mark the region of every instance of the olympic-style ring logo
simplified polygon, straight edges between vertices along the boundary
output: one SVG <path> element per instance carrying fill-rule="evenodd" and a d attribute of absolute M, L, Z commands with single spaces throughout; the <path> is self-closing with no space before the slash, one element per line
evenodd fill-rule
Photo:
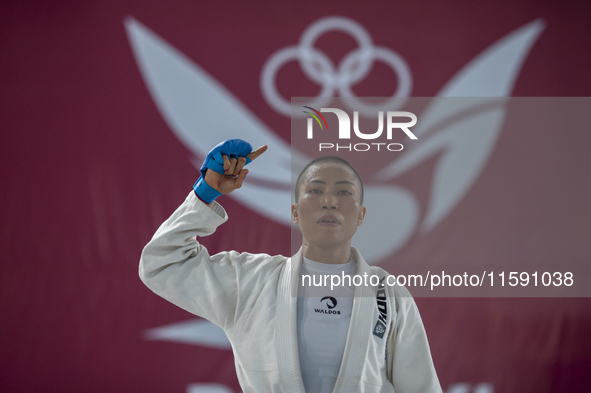
<path fill-rule="evenodd" d="M 281 96 L 277 90 L 275 80 L 277 72 L 286 62 L 296 59 L 305 75 L 314 82 L 323 86 L 317 98 L 308 104 L 313 107 L 322 107 L 338 92 L 341 97 L 352 97 L 348 100 L 356 110 L 365 115 L 372 116 L 379 110 L 394 110 L 403 106 L 411 92 L 412 84 L 412 78 L 410 70 L 404 59 L 394 51 L 384 47 L 374 46 L 371 37 L 363 26 L 349 18 L 333 16 L 324 18 L 315 22 L 304 31 L 297 46 L 289 46 L 275 52 L 267 61 L 263 67 L 261 75 L 261 88 L 264 98 L 271 107 L 280 113 L 289 116 L 302 116 L 299 112 L 292 113 L 290 102 Z M 351 88 L 354 84 L 365 78 L 370 71 L 375 60 L 382 61 L 391 67 L 396 74 L 398 81 L 397 89 L 392 97 L 378 105 L 369 104 L 357 99 Z M 318 50 L 313 46 L 318 37 L 330 30 L 336 30 L 345 32 L 351 35 L 358 44 L 358 48 L 352 51 L 343 58 L 336 69 L 331 59 L 324 53 Z"/>

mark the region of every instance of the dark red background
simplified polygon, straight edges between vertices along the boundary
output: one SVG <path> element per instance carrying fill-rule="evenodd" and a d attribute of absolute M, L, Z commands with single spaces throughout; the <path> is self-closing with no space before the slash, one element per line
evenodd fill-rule
<path fill-rule="evenodd" d="M 183 200 L 197 176 L 188 151 L 168 128 L 154 104 L 138 70 L 122 21 L 132 15 L 210 73 L 288 143 L 290 120 L 272 110 L 263 98 L 258 84 L 263 63 L 278 49 L 295 44 L 306 27 L 322 17 L 342 14 L 366 27 L 377 45 L 393 48 L 407 60 L 414 76 L 413 96 L 434 96 L 458 70 L 501 37 L 540 17 L 547 25 L 528 55 L 513 90 L 513 96 L 590 96 L 591 88 L 590 68 L 591 10 L 589 2 L 527 1 L 510 2 L 434 1 L 421 2 L 339 1 L 299 2 L 235 1 L 121 1 L 3 2 L 0 8 L 0 133 L 2 184 L 0 195 L 0 383 L 2 391 L 45 392 L 112 391 L 183 392 L 190 383 L 219 382 L 239 391 L 231 351 L 142 339 L 142 331 L 193 317 L 152 294 L 138 279 L 137 268 L 140 252 L 157 227 Z M 495 392 L 588 392 L 591 363 L 591 301 L 587 299 L 541 299 L 417 299 L 431 344 L 432 353 L 444 391 L 455 383 L 493 383 Z M 257 233 L 232 224 L 203 241 L 212 251 L 231 250 L 289 254 L 289 229 L 264 218 L 227 198 L 221 200 L 233 220 L 257 227 Z M 277 83 L 283 96 L 314 96 L 320 89 L 303 75 L 295 62 L 280 70 Z M 396 78 L 386 66 L 377 63 L 369 76 L 353 90 L 359 95 L 382 96 L 393 94 Z M 547 158 L 558 168 L 571 153 L 581 157 L 589 137 L 562 141 L 559 134 L 541 136 L 559 147 L 558 154 Z M 316 43 L 337 61 L 356 45 L 345 34 L 329 33 Z M 589 216 L 589 211 L 562 205 L 565 226 L 556 231 L 570 231 L 568 219 Z M 561 172 L 571 185 L 580 182 L 584 196 L 589 192 L 589 180 L 568 178 L 568 170 Z M 474 191 L 462 203 L 475 210 L 483 191 Z M 451 224 L 445 221 L 434 235 L 443 243 Z M 511 145 L 501 137 L 498 149 L 508 151 Z M 561 244 L 547 246 L 561 256 Z M 511 252 L 519 246 L 497 243 Z M 436 256 L 445 251 L 433 247 L 428 251 Z M 420 238 L 411 244 L 421 251 Z M 451 222 L 455 225 L 475 225 L 471 222 Z M 411 258 L 413 249 L 402 251 Z"/>

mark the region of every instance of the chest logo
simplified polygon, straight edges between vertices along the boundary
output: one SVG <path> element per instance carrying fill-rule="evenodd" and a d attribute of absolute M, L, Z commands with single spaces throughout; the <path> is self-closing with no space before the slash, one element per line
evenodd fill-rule
<path fill-rule="evenodd" d="M 321 303 L 325 301 L 326 299 L 326 305 L 328 309 L 320 309 L 316 308 L 313 310 L 317 313 L 339 315 L 341 314 L 341 312 L 337 310 L 333 310 L 337 305 L 337 299 L 333 297 L 329 296 L 325 296 L 327 297 L 323 297 L 320 301 Z"/>

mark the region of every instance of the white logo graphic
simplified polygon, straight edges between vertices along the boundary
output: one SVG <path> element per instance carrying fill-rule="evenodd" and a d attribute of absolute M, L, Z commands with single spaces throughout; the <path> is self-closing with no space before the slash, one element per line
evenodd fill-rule
<path fill-rule="evenodd" d="M 204 319 L 193 319 L 189 320 L 146 330 L 143 335 L 146 340 L 154 340 L 178 342 L 188 344 L 206 346 L 219 349 L 231 349 L 231 345 L 224 331 L 219 327 Z"/>
<path fill-rule="evenodd" d="M 485 165 L 493 149 L 505 117 L 506 109 L 502 99 L 490 99 L 494 107 L 475 108 L 472 99 L 460 104 L 435 98 L 419 116 L 422 121 L 412 129 L 420 140 L 400 154 L 397 159 L 378 173 L 365 188 L 366 204 L 379 214 L 367 214 L 364 225 L 375 228 L 387 227 L 382 236 L 375 236 L 375 231 L 358 231 L 353 240 L 369 262 L 375 263 L 397 251 L 418 228 L 425 234 L 446 217 L 472 186 Z M 292 162 L 295 169 L 302 168 L 310 160 L 285 143 L 230 92 L 204 70 L 154 33 L 133 18 L 127 18 L 125 25 L 139 68 L 153 98 L 163 117 L 177 137 L 194 153 L 193 163 L 198 169 L 209 149 L 221 140 L 239 137 L 256 146 L 266 144 L 270 147 L 264 158 L 252 163 L 248 182 L 230 196 L 247 207 L 270 219 L 287 225 L 291 224 L 290 214 Z M 529 50 L 545 26 L 538 19 L 520 28 L 498 41 L 461 69 L 439 93 L 437 97 L 506 97 L 510 94 L 519 70 Z M 345 81 L 358 79 L 362 73 L 350 71 L 343 63 L 359 62 L 368 56 L 371 41 L 357 23 L 349 19 L 329 17 L 314 23 L 303 35 L 303 45 L 319 58 L 323 55 L 311 48 L 316 37 L 329 28 L 353 32 L 361 48 L 347 56 L 353 60 L 343 61 L 336 77 L 327 71 L 313 76 L 335 88 Z M 431 182 L 431 192 L 425 214 L 421 215 L 416 196 L 404 188 L 387 184 L 392 179 L 406 172 L 440 152 Z M 281 106 L 280 98 L 275 97 L 273 106 Z"/>
<path fill-rule="evenodd" d="M 355 109 L 359 109 L 363 114 L 374 115 L 376 110 L 393 109 L 402 107 L 410 94 L 412 86 L 412 78 L 409 68 L 403 58 L 393 51 L 387 48 L 374 46 L 370 35 L 362 25 L 348 18 L 335 16 L 321 19 L 309 26 L 303 33 L 300 39 L 299 46 L 290 46 L 279 50 L 269 58 L 263 68 L 261 76 L 261 89 L 267 103 L 278 112 L 287 116 L 291 115 L 290 102 L 282 97 L 278 92 L 275 83 L 276 74 L 285 63 L 292 60 L 298 60 L 301 69 L 309 79 L 322 86 L 318 99 L 307 105 L 318 107 L 325 105 L 328 98 L 338 92 L 341 97 L 350 97 L 355 105 Z M 389 65 L 398 77 L 397 89 L 391 99 L 377 106 L 369 105 L 361 101 L 353 99 L 355 95 L 350 86 L 365 78 L 371 69 L 375 60 L 379 60 Z M 340 31 L 350 34 L 360 47 L 345 56 L 336 69 L 330 58 L 313 46 L 316 41 L 322 34 L 332 30 Z M 300 113 L 293 114 L 301 117 Z"/>
<path fill-rule="evenodd" d="M 490 383 L 480 383 L 472 385 L 468 383 L 454 383 L 449 386 L 446 393 L 494 393 L 494 386 Z"/>

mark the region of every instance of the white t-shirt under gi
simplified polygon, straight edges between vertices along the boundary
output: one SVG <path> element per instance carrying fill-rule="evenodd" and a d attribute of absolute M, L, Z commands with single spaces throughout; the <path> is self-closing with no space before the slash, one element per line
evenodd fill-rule
<path fill-rule="evenodd" d="M 352 276 L 356 273 L 357 268 L 352 258 L 347 264 L 329 264 L 316 262 L 304 257 L 300 272 L 300 283 L 298 287 L 297 312 L 297 331 L 300 366 L 304 387 L 307 392 L 328 393 L 333 391 L 341 365 L 349 328 L 354 297 L 355 289 L 353 285 L 339 286 L 333 286 L 331 291 L 331 280 L 325 276 L 337 275 L 341 278 L 342 274 Z M 307 274 L 308 278 L 303 279 Z"/>

